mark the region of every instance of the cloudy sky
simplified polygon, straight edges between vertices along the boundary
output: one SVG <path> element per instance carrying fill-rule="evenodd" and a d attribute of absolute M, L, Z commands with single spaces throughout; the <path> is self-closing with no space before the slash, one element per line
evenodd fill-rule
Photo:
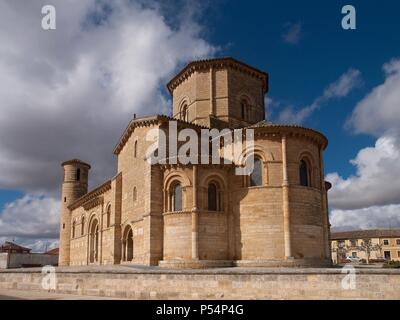
<path fill-rule="evenodd" d="M 250 1 L 172 1 L 159 3 L 155 1 L 49 0 L 1 0 L 0 8 L 0 241 L 13 240 L 37 250 L 57 246 L 61 173 L 60 163 L 64 160 L 77 157 L 91 163 L 90 186 L 94 186 L 115 174 L 115 159 L 111 151 L 133 114 L 169 113 L 170 99 L 164 85 L 184 64 L 193 59 L 214 56 L 233 56 L 270 73 L 270 92 L 266 99 L 268 119 L 277 122 L 296 123 L 315 128 L 326 134 L 330 142 L 325 154 L 326 178 L 334 184 L 329 196 L 332 227 L 341 229 L 388 227 L 400 227 L 400 178 L 400 115 L 400 45 L 397 32 L 400 28 L 396 13 L 400 6 L 389 0 L 381 2 L 379 10 L 364 1 L 352 1 L 357 11 L 357 31 L 344 31 L 340 25 L 342 1 L 323 2 L 308 0 L 308 6 L 290 0 L 254 2 Z M 50 3 L 56 7 L 56 30 L 44 31 L 41 27 L 41 7 Z"/>

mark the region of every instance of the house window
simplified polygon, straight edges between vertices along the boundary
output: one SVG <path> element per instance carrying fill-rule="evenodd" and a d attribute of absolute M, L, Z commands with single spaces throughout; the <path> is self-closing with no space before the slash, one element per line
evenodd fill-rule
<path fill-rule="evenodd" d="M 384 258 L 387 260 L 391 260 L 391 256 L 390 251 L 384 251 Z"/>
<path fill-rule="evenodd" d="M 357 252 L 352 252 L 352 258 L 357 258 Z"/>
<path fill-rule="evenodd" d="M 76 180 L 79 181 L 80 181 L 81 173 L 80 169 L 78 167 L 76 174 Z"/>
<path fill-rule="evenodd" d="M 176 184 L 173 190 L 173 211 L 181 211 L 182 209 L 182 189 L 180 184 Z"/>
<path fill-rule="evenodd" d="M 261 159 L 257 158 L 255 158 L 254 161 L 254 166 L 253 171 L 250 175 L 250 186 L 262 186 L 262 163 Z"/>
<path fill-rule="evenodd" d="M 397 251 L 397 256 L 400 257 L 400 251 Z"/>
<path fill-rule="evenodd" d="M 383 240 L 383 244 L 385 245 L 389 245 L 389 240 Z"/>
<path fill-rule="evenodd" d="M 208 210 L 211 211 L 218 211 L 218 193 L 217 186 L 214 184 L 216 183 L 210 183 L 208 186 Z"/>
<path fill-rule="evenodd" d="M 396 239 L 396 245 L 400 245 L 400 239 Z"/>
<path fill-rule="evenodd" d="M 357 240 L 350 240 L 350 243 L 352 247 L 358 246 L 357 245 Z"/>
<path fill-rule="evenodd" d="M 306 161 L 302 160 L 301 159 L 299 169 L 300 185 L 303 186 L 310 186 L 309 171 Z"/>

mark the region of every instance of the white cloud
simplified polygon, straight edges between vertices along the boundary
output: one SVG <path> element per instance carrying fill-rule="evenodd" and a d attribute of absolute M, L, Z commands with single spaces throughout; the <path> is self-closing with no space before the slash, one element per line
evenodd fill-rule
<path fill-rule="evenodd" d="M 400 134 L 399 130 L 400 116 L 400 60 L 394 60 L 384 65 L 385 79 L 384 83 L 374 88 L 357 104 L 353 113 L 347 124 L 356 132 L 369 134 L 378 137 L 375 146 L 362 149 L 351 163 L 356 166 L 356 174 L 347 178 L 343 178 L 337 173 L 328 174 L 326 179 L 334 184 L 329 194 L 330 205 L 333 209 L 331 219 L 333 227 L 358 227 L 362 228 L 381 227 L 400 227 L 400 176 Z"/>
<path fill-rule="evenodd" d="M 301 124 L 307 118 L 315 111 L 328 102 L 333 99 L 337 99 L 345 97 L 354 89 L 360 86 L 362 82 L 361 77 L 361 72 L 358 70 L 350 68 L 349 70 L 340 76 L 337 80 L 326 87 L 322 95 L 318 96 L 313 102 L 313 103 L 299 110 L 295 110 L 292 106 L 287 107 L 281 111 L 278 117 L 278 122 L 288 123 L 292 123 Z"/>
<path fill-rule="evenodd" d="M 60 207 L 60 202 L 49 197 L 33 195 L 28 194 L 23 197 L 5 205 L 4 208 L 0 214 L 0 237 L 35 238 L 58 238 Z"/>
<path fill-rule="evenodd" d="M 285 30 L 282 36 L 283 43 L 284 42 L 288 44 L 293 45 L 294 45 L 298 44 L 301 38 L 302 32 L 302 25 L 300 22 L 296 23 L 289 23 L 291 22 L 285 24 Z"/>
<path fill-rule="evenodd" d="M 400 228 L 400 205 L 387 205 L 385 206 L 374 206 L 362 209 L 348 210 L 343 210 L 335 209 L 330 212 L 330 221 L 335 231 L 344 230 L 351 230 L 383 228 Z"/>
<path fill-rule="evenodd" d="M 360 150 L 356 158 L 350 161 L 356 168 L 356 175 L 351 176 L 346 179 L 342 178 L 338 173 L 327 174 L 326 179 L 332 183 L 332 188 L 329 192 L 329 199 L 331 207 L 338 209 L 356 209 L 365 208 L 371 206 L 393 204 L 400 204 L 400 180 L 394 177 L 400 177 L 400 145 L 398 137 L 386 135 L 378 139 L 374 147 L 370 147 Z"/>
<path fill-rule="evenodd" d="M 38 252 L 42 253 L 58 247 L 59 245 L 59 239 L 57 238 L 51 239 L 53 238 L 45 238 L 41 239 L 31 238 L 9 237 L 0 237 L 0 244 L 2 244 L 6 241 L 11 241 L 19 245 L 24 247 L 29 248 L 33 251 L 30 252 Z"/>
<path fill-rule="evenodd" d="M 69 1 L 58 0 L 54 1 L 0 1 L 0 100 L 2 104 L 0 110 L 0 167 L 4 169 L 0 177 L 0 188 L 21 190 L 58 196 L 58 190 L 61 180 L 61 162 L 70 158 L 78 157 L 92 164 L 91 177 L 92 186 L 115 174 L 116 168 L 112 150 L 120 135 L 135 112 L 139 115 L 166 112 L 169 102 L 161 90 L 179 66 L 189 60 L 213 54 L 216 49 L 200 37 L 202 30 L 185 7 L 185 18 L 173 26 L 167 24 L 162 12 L 155 3 L 150 7 L 142 3 L 120 0 L 111 2 L 90 0 L 84 1 L 77 0 Z M 57 11 L 57 29 L 53 31 L 41 30 L 41 5 L 53 3 Z M 179 10 L 175 8 L 175 16 L 179 15 Z"/>
<path fill-rule="evenodd" d="M 354 129 L 358 133 L 362 133 L 371 134 L 375 136 L 379 136 L 385 133 L 389 130 L 399 132 L 400 116 L 400 59 L 394 59 L 383 66 L 383 68 L 386 77 L 384 83 L 376 87 L 358 103 L 351 117 L 348 122 L 348 125 Z"/>
<path fill-rule="evenodd" d="M 135 112 L 139 115 L 167 112 L 170 101 L 161 90 L 181 65 L 193 59 L 213 55 L 217 49 L 202 38 L 203 29 L 195 20 L 202 8 L 193 3 L 172 8 L 170 4 L 161 4 L 156 2 L 119 0 L 113 1 L 97 0 L 52 0 L 22 1 L 6 0 L 0 2 L 0 169 L 0 189 L 15 189 L 25 191 L 28 195 L 8 205 L 0 214 L 0 238 L 15 238 L 38 247 L 57 238 L 59 213 L 58 200 L 62 174 L 61 161 L 77 157 L 92 164 L 90 175 L 91 188 L 114 175 L 117 169 L 112 151 L 115 144 Z M 45 31 L 41 28 L 41 7 L 46 4 L 54 5 L 57 12 L 57 30 Z"/>

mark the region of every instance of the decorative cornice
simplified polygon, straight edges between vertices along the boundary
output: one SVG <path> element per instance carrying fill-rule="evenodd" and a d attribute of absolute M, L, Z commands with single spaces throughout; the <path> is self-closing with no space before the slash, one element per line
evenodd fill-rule
<path fill-rule="evenodd" d="M 215 58 L 195 61 L 191 62 L 184 67 L 167 85 L 168 90 L 172 94 L 175 88 L 192 74 L 197 71 L 206 70 L 212 67 L 215 68 L 231 68 L 243 72 L 261 80 L 263 83 L 263 88 L 264 92 L 268 92 L 268 74 L 260 70 L 235 59 L 231 57 L 222 57 L 220 58 Z"/>
<path fill-rule="evenodd" d="M 123 133 L 118 142 L 114 148 L 113 153 L 116 155 L 118 155 L 125 145 L 132 133 L 136 127 L 144 127 L 153 125 L 158 124 L 166 123 L 170 121 L 177 121 L 179 125 L 196 129 L 208 129 L 208 127 L 184 121 L 171 117 L 164 115 L 152 115 L 154 116 L 149 116 L 138 118 L 132 119 Z"/>
<path fill-rule="evenodd" d="M 71 164 L 78 164 L 83 165 L 89 168 L 88 169 L 92 168 L 91 167 L 89 164 L 79 159 L 72 159 L 70 160 L 65 161 L 60 165 L 63 166 Z"/>
<path fill-rule="evenodd" d="M 79 198 L 74 202 L 67 207 L 71 210 L 72 210 L 84 205 L 94 199 L 95 199 L 107 191 L 111 189 L 111 180 L 107 181 L 90 192 Z"/>
<path fill-rule="evenodd" d="M 83 207 L 86 211 L 91 209 L 100 205 L 103 205 L 104 201 L 104 197 L 102 196 L 92 199 L 87 201 L 82 205 Z"/>
<path fill-rule="evenodd" d="M 288 136 L 297 137 L 305 137 L 310 139 L 314 141 L 321 146 L 323 150 L 327 147 L 328 143 L 328 139 L 320 132 L 310 128 L 308 128 L 293 124 L 276 124 L 267 121 L 263 121 L 247 127 L 245 129 L 255 129 L 254 135 L 257 137 L 264 135 L 284 134 Z"/>

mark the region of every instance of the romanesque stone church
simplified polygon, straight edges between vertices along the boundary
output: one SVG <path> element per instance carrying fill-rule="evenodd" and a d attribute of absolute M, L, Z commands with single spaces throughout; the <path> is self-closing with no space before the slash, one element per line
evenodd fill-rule
<path fill-rule="evenodd" d="M 64 171 L 60 231 L 60 249 L 59 264 L 65 266 L 118 264 L 153 265 L 177 268 L 197 268 L 235 266 L 325 266 L 330 264 L 329 229 L 327 194 L 330 184 L 324 181 L 323 152 L 328 143 L 324 135 L 312 129 L 294 125 L 271 123 L 265 119 L 265 96 L 268 90 L 268 74 L 232 58 L 215 58 L 188 63 L 166 86 L 172 96 L 172 116 L 158 115 L 133 118 L 122 134 L 113 151 L 118 160 L 115 176 L 88 193 L 89 164 L 77 159 L 66 161 L 62 164 Z M 254 131 L 254 168 L 249 175 L 235 175 L 237 163 L 217 164 L 150 163 L 146 158 L 146 153 L 153 143 L 144 138 L 150 129 L 158 129 L 168 134 L 170 121 L 177 121 L 177 130 L 192 129 L 199 133 L 203 128 Z"/>

